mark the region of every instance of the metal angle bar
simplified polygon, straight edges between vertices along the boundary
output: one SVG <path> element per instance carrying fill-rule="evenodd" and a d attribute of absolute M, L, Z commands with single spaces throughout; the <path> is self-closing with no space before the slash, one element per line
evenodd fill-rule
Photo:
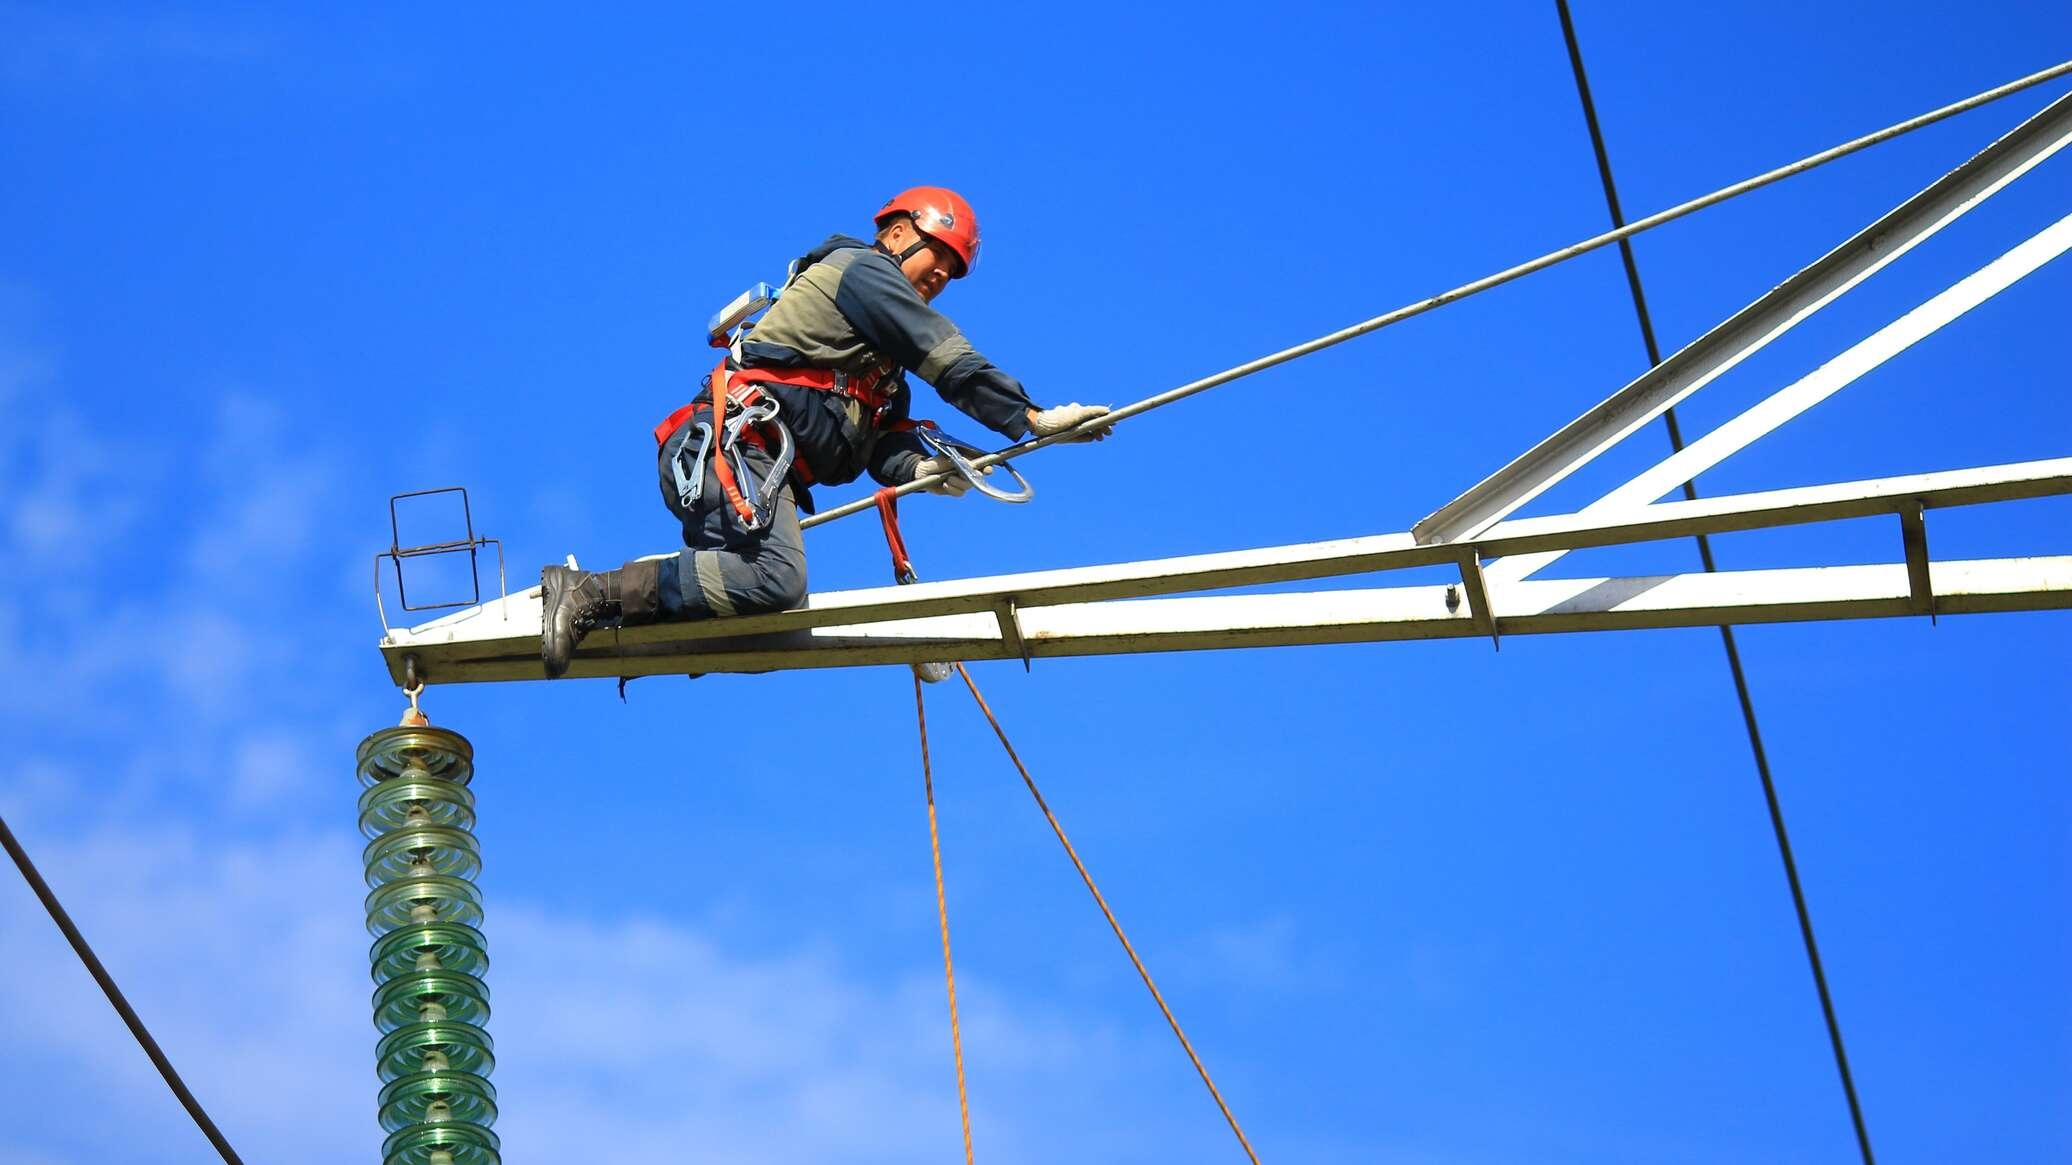
<path fill-rule="evenodd" d="M 1481 630 L 1490 636 L 1493 647 L 1500 651 L 1501 637 L 1480 556 L 1472 546 L 1462 552 L 1459 563 L 1463 588 L 1466 592 L 1471 616 Z"/>
<path fill-rule="evenodd" d="M 1512 512 L 1718 376 L 2072 142 L 2072 95 L 2063 97 L 1829 253 L 1412 527 L 1420 542 L 1451 542 L 1470 537 Z"/>
<path fill-rule="evenodd" d="M 1932 582 L 1923 506 L 1917 503 L 1902 509 L 1899 514 L 1902 532 L 1902 540 L 1908 574 L 1910 600 L 1916 612 L 1928 614 L 1933 621 L 1937 609 Z"/>
<path fill-rule="evenodd" d="M 2072 248 L 2072 215 L 2066 216 L 1809 373 L 1651 467 L 1579 512 L 1587 514 L 1609 512 L 1645 505 L 1717 464 L 1826 399 L 1890 359 Z M 1490 570 L 1496 582 L 1526 577 L 1560 556 L 1560 551 L 1505 560 Z"/>
<path fill-rule="evenodd" d="M 1481 621 L 1447 605 L 1448 584 L 1313 593 L 1194 597 L 1077 604 L 1022 611 L 1023 628 L 1033 656 L 1045 658 L 1284 646 L 1482 637 Z M 1607 578 L 1527 580 L 1494 592 L 1492 612 L 1508 636 L 1915 615 L 1906 564 L 1889 564 Z M 938 660 L 1009 660 L 1019 658 L 989 611 L 717 640 L 677 641 L 577 654 L 569 675 L 594 678 L 908 664 Z M 1934 563 L 1930 571 L 1941 614 L 2072 609 L 2072 556 Z M 540 679 L 537 650 L 450 661 L 439 675 L 447 683 Z"/>
<path fill-rule="evenodd" d="M 1512 555 L 1545 549 L 1574 549 L 1837 520 L 1900 512 L 1916 503 L 1933 508 L 2050 496 L 2072 491 L 2072 458 L 2056 458 L 2022 463 L 1739 494 L 1728 494 L 1603 511 L 1505 520 L 1472 543 L 1487 555 Z"/>
<path fill-rule="evenodd" d="M 1358 337 L 1515 280 L 1889 140 L 2026 89 L 2072 73 L 2072 62 L 2065 62 L 1812 155 L 1496 273 L 1317 338 L 1138 401 L 1115 410 L 1101 418 L 1052 437 L 1024 441 L 973 460 L 972 468 L 982 470 L 1071 439 L 1084 431 L 1119 422 L 1207 390 Z M 821 512 L 801 522 L 804 529 L 874 508 L 873 498 L 866 496 Z M 942 483 L 952 475 L 948 472 L 919 478 L 895 488 L 895 496 L 905 496 Z"/>
<path fill-rule="evenodd" d="M 1011 650 L 1020 657 L 1026 670 L 1030 667 L 1032 656 L 1021 626 L 1015 597 L 1009 596 L 998 601 L 993 609 L 1001 637 Z"/>
<path fill-rule="evenodd" d="M 592 634 L 590 651 L 646 650 L 656 644 L 807 630 L 819 626 L 968 613 L 998 614 L 998 603 L 1011 597 L 1019 612 L 1066 603 L 1123 599 L 1458 562 L 1463 546 L 1417 546 L 1407 532 L 1378 536 L 1159 560 L 816 594 L 806 609 L 699 622 L 662 624 Z M 1466 549 L 1491 555 L 1598 546 L 1897 513 L 1916 502 L 1931 508 L 2072 494 L 2072 457 L 2032 462 L 1666 503 L 1601 515 L 1567 515 L 1508 520 Z M 393 677 L 402 684 L 407 660 L 417 657 L 425 682 L 446 683 L 448 666 L 473 659 L 537 653 L 541 606 L 537 588 L 408 629 L 391 629 L 382 645 Z"/>

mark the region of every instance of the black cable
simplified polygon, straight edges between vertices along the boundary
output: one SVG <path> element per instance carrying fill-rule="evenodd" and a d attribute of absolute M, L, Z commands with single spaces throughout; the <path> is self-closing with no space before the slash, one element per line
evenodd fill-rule
<path fill-rule="evenodd" d="M 1828 985 L 1776 788 L 1759 730 L 1757 716 L 1732 627 L 1723 623 L 1719 629 L 1789 888 L 1863 1163 L 1875 1165 L 1873 1152 Z M 1616 190 L 1606 144 L 1598 121 L 1567 0 L 1555 1 L 1614 230 L 1625 225 Z M 1622 238 L 1618 243 L 1636 313 L 1651 366 L 1662 363 L 1631 242 Z M 1663 415 L 1672 448 L 1680 452 L 1684 446 L 1673 406 Z M 1704 572 L 1714 572 L 1716 567 L 1707 536 L 1699 534 L 1696 538 Z M 1694 481 L 1685 481 L 1682 489 L 1687 500 L 1698 496 Z"/>
<path fill-rule="evenodd" d="M 228 1165 L 244 1164 L 179 1076 L 37 870 L 4 821 L 0 817 L 0 845 L 5 848 L 42 904 L 173 1092 L 207 1138 Z"/>

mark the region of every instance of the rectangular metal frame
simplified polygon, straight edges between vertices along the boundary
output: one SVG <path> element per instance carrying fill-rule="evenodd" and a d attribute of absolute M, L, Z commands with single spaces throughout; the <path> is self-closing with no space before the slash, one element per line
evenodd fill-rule
<path fill-rule="evenodd" d="M 403 492 L 390 496 L 388 505 L 391 521 L 391 547 L 374 555 L 376 604 L 385 632 L 390 631 L 381 592 L 380 565 L 383 558 L 392 561 L 401 609 L 407 612 L 467 608 L 480 605 L 479 550 L 486 545 L 496 545 L 498 555 L 499 598 L 508 598 L 503 550 L 500 540 L 476 535 L 472 522 L 471 506 L 466 488 L 455 486 Z M 408 600 L 403 565 L 405 559 L 466 552 L 469 557 L 471 588 L 471 598 L 450 602 L 412 605 Z M 400 523 L 397 505 L 400 500 L 458 492 L 463 509 L 465 536 L 463 540 L 432 543 L 403 547 L 400 542 Z"/>

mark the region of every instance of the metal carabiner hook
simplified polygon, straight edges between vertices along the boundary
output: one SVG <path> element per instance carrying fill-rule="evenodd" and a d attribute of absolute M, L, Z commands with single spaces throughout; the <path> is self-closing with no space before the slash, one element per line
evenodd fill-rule
<path fill-rule="evenodd" d="M 1020 488 L 1012 493 L 987 484 L 986 477 L 989 472 L 975 469 L 969 455 L 984 456 L 984 450 L 934 429 L 916 428 L 916 432 L 926 446 L 950 462 L 955 471 L 980 493 L 999 501 L 1012 504 L 1025 503 L 1033 498 L 1033 487 L 1010 463 L 1002 462 L 994 467 L 1005 471 Z"/>
<path fill-rule="evenodd" d="M 751 532 L 762 530 L 772 522 L 777 495 L 788 477 L 796 454 L 794 439 L 788 428 L 779 421 L 780 405 L 774 397 L 764 396 L 751 405 L 743 406 L 739 415 L 726 424 L 723 457 L 731 453 L 733 470 L 753 513 L 744 526 Z M 777 446 L 769 473 L 759 478 L 754 474 L 742 449 L 741 435 L 752 429 L 768 441 L 771 429 L 775 431 Z"/>
<path fill-rule="evenodd" d="M 704 420 L 693 423 L 697 436 L 687 436 L 672 459 L 671 467 L 680 505 L 687 510 L 692 509 L 701 497 L 706 459 L 712 452 L 715 430 L 714 426 Z M 697 441 L 695 451 L 692 447 L 693 440 Z"/>

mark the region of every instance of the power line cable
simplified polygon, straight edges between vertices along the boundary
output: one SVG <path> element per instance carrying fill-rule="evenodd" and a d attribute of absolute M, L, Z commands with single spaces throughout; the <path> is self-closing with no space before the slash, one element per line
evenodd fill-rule
<path fill-rule="evenodd" d="M 228 1165 L 243 1165 L 242 1161 L 180 1077 L 60 903 L 4 821 L 0 817 L 0 841 L 48 913 L 189 1115 Z"/>
<path fill-rule="evenodd" d="M 1732 627 L 1722 624 L 1719 630 L 1788 884 L 1863 1163 L 1875 1165 L 1872 1148 L 1820 954 L 1775 784 L 1761 736 L 1756 711 Z M 1600 127 L 1567 0 L 1556 0 L 1564 37 L 1612 223 L 1616 229 L 1625 226 L 1605 141 Z M 1634 253 L 1628 237 L 1620 237 L 1618 244 L 1642 337 L 1651 366 L 1662 362 Z M 1663 414 L 1672 449 L 1681 452 L 1684 444 L 1673 406 Z M 1695 537 L 1705 573 L 1716 571 L 1708 537 L 1700 534 Z M 1694 481 L 1685 481 L 1682 488 L 1687 500 L 1699 497 Z"/>

